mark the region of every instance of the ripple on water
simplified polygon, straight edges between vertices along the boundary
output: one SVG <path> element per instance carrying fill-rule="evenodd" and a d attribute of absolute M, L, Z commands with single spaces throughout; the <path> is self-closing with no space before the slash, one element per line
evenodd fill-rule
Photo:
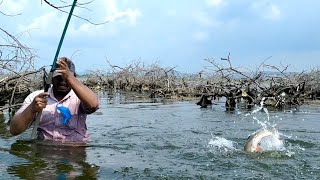
<path fill-rule="evenodd" d="M 316 146 L 316 144 L 314 143 L 301 140 L 295 139 L 286 139 L 287 144 L 288 143 L 290 143 L 291 146 L 294 145 L 304 149 L 305 148 L 312 148 Z"/>
<path fill-rule="evenodd" d="M 259 112 L 245 116 L 248 112 L 239 110 L 235 112 L 224 112 L 225 108 L 221 103 L 212 106 L 212 109 L 200 109 L 194 102 L 172 103 L 167 104 L 163 103 L 153 104 L 149 102 L 124 104 L 109 102 L 114 100 L 104 99 L 98 113 L 88 116 L 88 128 L 92 141 L 85 149 L 86 158 L 77 156 L 70 159 L 70 154 L 63 156 L 58 149 L 55 156 L 72 160 L 83 160 L 75 168 L 82 166 L 75 178 L 99 179 L 316 179 L 320 177 L 320 159 L 318 138 L 319 134 L 318 108 L 302 110 L 293 112 L 268 111 L 269 120 L 265 111 Z M 45 154 L 41 148 L 34 152 L 30 143 L 15 143 L 17 137 L 8 137 L 2 134 L 3 140 L 0 160 L 7 167 L 2 169 L 3 177 L 29 179 L 24 174 L 47 173 L 58 175 L 64 171 L 72 174 L 69 164 L 61 164 L 62 161 L 52 161 L 50 153 Z M 284 139 L 286 150 L 282 151 L 269 151 L 258 154 L 244 152 L 243 147 L 248 135 L 261 128 L 259 121 L 272 126 L 276 124 L 279 131 L 291 135 Z M 96 171 L 96 167 L 91 168 L 91 164 L 97 164 L 100 170 Z M 97 173 L 95 177 L 87 174 Z"/>

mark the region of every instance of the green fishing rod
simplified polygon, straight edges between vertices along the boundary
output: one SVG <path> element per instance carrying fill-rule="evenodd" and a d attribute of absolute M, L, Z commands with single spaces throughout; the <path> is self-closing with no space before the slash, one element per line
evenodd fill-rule
<path fill-rule="evenodd" d="M 56 51 L 55 55 L 51 68 L 50 72 L 46 80 L 45 86 L 44 89 L 45 92 L 48 92 L 49 87 L 52 82 L 52 75 L 53 73 L 56 69 L 56 64 L 59 54 L 61 48 L 66 32 L 75 7 L 77 0 L 74 0 L 69 13 L 66 23 L 63 30 L 62 35 L 60 39 L 58 47 Z M 31 139 L 34 139 L 36 135 L 37 130 L 40 120 L 42 113 L 42 111 L 37 113 L 32 132 Z"/>

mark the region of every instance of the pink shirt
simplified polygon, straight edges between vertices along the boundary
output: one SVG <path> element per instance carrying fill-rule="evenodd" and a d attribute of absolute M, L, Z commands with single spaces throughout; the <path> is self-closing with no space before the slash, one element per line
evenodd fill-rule
<path fill-rule="evenodd" d="M 38 138 L 45 140 L 50 140 L 66 142 L 74 141 L 79 142 L 86 142 L 88 139 L 88 135 L 87 131 L 86 120 L 87 114 L 93 113 L 95 111 L 90 111 L 86 109 L 82 103 L 72 89 L 60 102 L 54 97 L 52 88 L 48 88 L 49 95 L 47 98 L 48 102 L 46 106 L 43 110 L 38 129 Z M 43 90 L 38 90 L 28 95 L 24 102 L 22 106 L 17 112 L 17 114 L 23 112 L 32 102 L 35 97 L 39 94 L 43 92 Z M 70 111 L 72 115 L 65 126 L 62 122 L 62 117 L 61 113 L 56 109 L 57 105 L 67 107 Z"/>

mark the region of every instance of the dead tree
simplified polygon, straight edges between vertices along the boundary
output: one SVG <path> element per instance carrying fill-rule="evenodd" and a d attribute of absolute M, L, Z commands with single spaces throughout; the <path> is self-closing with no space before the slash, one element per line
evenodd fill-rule
<path fill-rule="evenodd" d="M 265 62 L 268 58 L 257 68 L 255 72 L 247 69 L 235 68 L 232 65 L 230 58 L 230 52 L 227 58 L 221 58 L 222 61 L 226 61 L 227 65 L 223 66 L 219 64 L 213 59 L 204 59 L 212 65 L 210 70 L 220 74 L 220 78 L 219 83 L 222 88 L 223 95 L 226 99 L 226 109 L 233 109 L 235 103 L 240 103 L 242 98 L 247 108 L 251 108 L 254 105 L 260 105 L 260 101 L 264 100 L 264 106 L 271 106 L 280 109 L 288 107 L 297 106 L 301 105 L 308 96 L 313 97 L 317 94 L 315 89 L 311 88 L 308 82 L 314 82 L 318 92 L 320 92 L 318 83 L 315 79 L 320 80 L 315 76 L 311 77 L 311 73 L 309 76 L 306 72 L 294 73 L 287 72 L 289 66 L 285 66 L 279 67 L 267 64 Z M 270 71 L 274 73 L 265 73 Z"/>
<path fill-rule="evenodd" d="M 199 102 L 195 103 L 198 105 L 202 108 L 206 108 L 211 105 L 212 105 L 212 101 L 208 99 L 210 97 L 207 95 L 202 95 L 202 96 Z"/>

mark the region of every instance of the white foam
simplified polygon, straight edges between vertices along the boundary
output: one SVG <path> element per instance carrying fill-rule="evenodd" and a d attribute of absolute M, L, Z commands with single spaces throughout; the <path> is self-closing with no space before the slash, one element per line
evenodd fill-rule
<path fill-rule="evenodd" d="M 208 145 L 210 147 L 217 148 L 221 153 L 221 151 L 226 152 L 232 151 L 237 149 L 234 146 L 234 142 L 221 137 L 213 137 L 213 138 L 209 140 Z"/>
<path fill-rule="evenodd" d="M 263 151 L 281 151 L 286 150 L 286 149 L 283 142 L 280 138 L 278 131 L 275 130 L 272 135 L 273 136 L 267 136 L 262 138 L 260 142 L 260 146 L 265 150 Z"/>

